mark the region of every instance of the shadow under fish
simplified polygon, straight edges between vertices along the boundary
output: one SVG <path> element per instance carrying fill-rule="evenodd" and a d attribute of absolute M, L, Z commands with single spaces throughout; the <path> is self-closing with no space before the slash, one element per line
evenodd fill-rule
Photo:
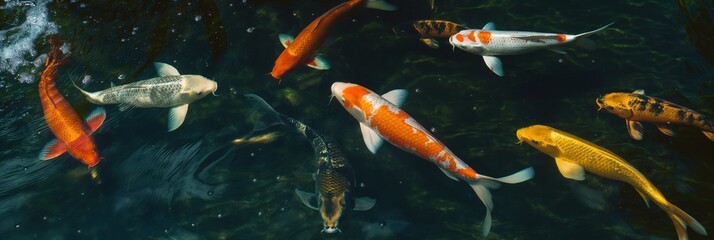
<path fill-rule="evenodd" d="M 312 209 L 319 211 L 323 220 L 323 232 L 330 233 L 340 232 L 338 223 L 345 209 L 364 211 L 371 209 L 375 204 L 377 200 L 367 197 L 353 198 L 350 191 L 355 184 L 353 169 L 337 145 L 336 141 L 330 137 L 323 135 L 299 121 L 277 112 L 266 102 L 257 95 L 247 94 L 246 96 L 258 111 L 265 114 L 261 121 L 256 124 L 256 129 L 260 130 L 270 126 L 282 124 L 293 128 L 305 137 L 310 143 L 315 153 L 317 169 L 313 176 L 315 183 L 315 194 L 295 189 L 296 193 L 304 205 Z"/>

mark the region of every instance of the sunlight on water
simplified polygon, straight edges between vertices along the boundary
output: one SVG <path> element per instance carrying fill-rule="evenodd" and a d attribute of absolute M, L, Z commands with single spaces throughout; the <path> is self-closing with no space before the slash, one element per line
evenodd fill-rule
<path fill-rule="evenodd" d="M 24 14 L 26 16 L 23 22 L 9 28 L 0 30 L 0 73 L 5 72 L 18 75 L 16 80 L 25 83 L 32 83 L 36 78 L 30 75 L 44 62 L 43 53 L 38 53 L 35 47 L 35 42 L 38 38 L 42 38 L 57 33 L 57 26 L 48 20 L 48 13 L 47 4 L 51 1 L 45 0 L 33 3 L 28 1 L 6 1 L 1 11 L 18 11 L 27 10 Z"/>

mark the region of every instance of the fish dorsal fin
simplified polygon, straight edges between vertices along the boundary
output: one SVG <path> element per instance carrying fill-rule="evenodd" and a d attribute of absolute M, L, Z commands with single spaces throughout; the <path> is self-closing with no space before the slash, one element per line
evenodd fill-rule
<path fill-rule="evenodd" d="M 379 148 L 380 148 L 384 141 L 384 139 L 379 136 L 377 132 L 376 132 L 368 126 L 363 123 L 360 123 L 360 129 L 363 136 L 363 140 L 369 151 L 375 154 Z"/>
<path fill-rule="evenodd" d="M 641 89 L 639 89 L 632 92 L 634 94 L 640 94 L 645 95 L 645 90 Z"/>
<path fill-rule="evenodd" d="M 567 178 L 579 181 L 581 181 L 585 179 L 585 175 L 583 167 L 579 165 L 560 158 L 555 158 L 556 163 L 559 170 L 562 175 Z"/>
<path fill-rule="evenodd" d="M 676 135 L 676 134 L 672 128 L 667 124 L 661 123 L 663 124 L 656 124 L 656 126 L 660 132 L 661 132 L 666 135 L 673 137 Z"/>
<path fill-rule="evenodd" d="M 154 62 L 154 67 L 156 68 L 157 74 L 157 75 L 161 77 L 168 76 L 178 76 L 180 75 L 176 68 L 168 64 L 159 62 Z"/>
<path fill-rule="evenodd" d="M 65 144 L 61 142 L 57 139 L 53 139 L 44 146 L 40 153 L 39 158 L 39 159 L 44 160 L 49 160 L 57 157 L 63 154 L 67 150 Z"/>
<path fill-rule="evenodd" d="M 514 36 L 513 38 L 522 40 L 530 42 L 542 43 L 546 42 L 543 40 L 559 40 L 560 38 L 556 35 L 537 35 L 535 36 Z"/>
<path fill-rule="evenodd" d="M 279 39 L 282 45 L 286 48 L 294 41 L 294 37 L 292 35 L 286 34 L 279 34 Z"/>
<path fill-rule="evenodd" d="M 405 89 L 397 89 L 390 91 L 380 96 L 383 98 L 398 107 L 402 106 L 405 100 L 408 95 L 408 91 Z"/>
<path fill-rule="evenodd" d="M 331 66 L 328 61 L 327 61 L 323 58 L 319 56 L 316 56 L 313 60 L 308 63 L 307 66 L 319 70 L 326 70 L 330 69 Z"/>
<path fill-rule="evenodd" d="M 498 57 L 494 56 L 483 56 L 484 61 L 489 69 L 497 75 L 502 77 L 504 74 L 501 60 Z"/>
<path fill-rule="evenodd" d="M 650 207 L 650 201 L 648 197 L 642 192 L 641 191 L 636 189 L 639 194 L 645 202 L 648 208 Z"/>
<path fill-rule="evenodd" d="M 92 133 L 97 132 L 96 131 L 103 123 L 106 118 L 106 111 L 101 107 L 96 107 L 90 114 L 86 116 L 85 120 L 91 132 Z"/>
<path fill-rule="evenodd" d="M 631 137 L 636 140 L 642 140 L 643 138 L 643 133 L 644 129 L 641 123 L 637 121 L 627 120 L 626 118 L 626 123 L 628 132 Z"/>
<path fill-rule="evenodd" d="M 296 188 L 295 192 L 303 204 L 308 207 L 314 210 L 319 210 L 319 206 L 318 206 L 316 194 L 302 191 Z"/>
<path fill-rule="evenodd" d="M 455 175 L 440 167 L 437 168 L 442 171 L 445 175 L 455 181 L 459 181 L 458 177 L 455 176 Z"/>
<path fill-rule="evenodd" d="M 181 126 L 185 119 L 189 104 L 182 104 L 184 105 L 177 106 L 170 109 L 168 119 L 168 132 L 174 131 L 175 130 L 179 127 Z"/>
<path fill-rule="evenodd" d="M 374 207 L 376 203 L 376 199 L 371 198 L 367 197 L 362 197 L 358 198 L 354 198 L 354 206 L 351 210 L 360 211 L 364 211 L 369 210 Z"/>
<path fill-rule="evenodd" d="M 488 22 L 488 23 L 484 25 L 482 29 L 485 30 L 496 30 L 496 26 L 495 23 L 491 22 Z"/>

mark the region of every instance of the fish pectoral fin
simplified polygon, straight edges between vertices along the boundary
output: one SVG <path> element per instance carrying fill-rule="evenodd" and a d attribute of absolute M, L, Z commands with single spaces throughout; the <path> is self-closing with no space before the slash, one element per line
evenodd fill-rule
<path fill-rule="evenodd" d="M 328 61 L 327 61 L 323 58 L 319 56 L 316 56 L 313 60 L 308 63 L 307 66 L 319 70 L 329 70 L 331 66 Z"/>
<path fill-rule="evenodd" d="M 584 180 L 585 178 L 584 168 L 582 166 L 560 158 L 555 158 L 556 163 L 559 170 L 562 175 L 566 178 L 575 180 L 580 181 Z"/>
<path fill-rule="evenodd" d="M 548 50 L 549 50 L 556 53 L 562 54 L 566 54 L 568 53 L 563 50 L 559 48 L 548 48 Z"/>
<path fill-rule="evenodd" d="M 98 128 L 102 125 L 106 118 L 106 111 L 101 107 L 96 107 L 90 114 L 86 116 L 85 120 L 92 133 L 96 132 Z"/>
<path fill-rule="evenodd" d="M 702 132 L 709 140 L 714 141 L 714 133 L 705 131 L 702 131 Z"/>
<path fill-rule="evenodd" d="M 645 90 L 642 89 L 638 89 L 632 92 L 634 94 L 638 94 L 645 95 Z"/>
<path fill-rule="evenodd" d="M 120 103 L 118 106 L 119 110 L 121 111 L 125 111 L 133 107 L 132 106 L 132 105 L 124 103 Z"/>
<path fill-rule="evenodd" d="M 485 62 L 489 69 L 497 75 L 500 76 L 504 76 L 504 73 L 502 68 L 502 64 L 501 60 L 497 57 L 493 56 L 483 56 L 483 58 Z"/>
<path fill-rule="evenodd" d="M 375 154 L 379 148 L 380 148 L 384 141 L 384 139 L 379 136 L 375 131 L 363 123 L 360 123 L 360 127 L 362 135 L 363 135 L 363 139 L 369 151 Z"/>
<path fill-rule="evenodd" d="M 351 210 L 360 211 L 365 211 L 369 210 L 374 207 L 376 203 L 376 199 L 367 197 L 360 197 L 358 198 L 354 198 L 354 206 Z"/>
<path fill-rule="evenodd" d="M 649 209 L 650 206 L 650 199 L 642 192 L 636 189 L 640 196 L 642 197 L 646 204 Z"/>
<path fill-rule="evenodd" d="M 176 68 L 168 64 L 159 62 L 154 62 L 154 66 L 157 72 L 157 75 L 161 77 L 168 76 L 178 76 L 180 75 Z"/>
<path fill-rule="evenodd" d="M 408 95 L 408 91 L 405 89 L 394 89 L 380 96 L 383 98 L 398 107 L 402 106 L 405 100 Z"/>
<path fill-rule="evenodd" d="M 420 38 L 420 41 L 427 46 L 434 49 L 438 49 L 440 47 L 438 42 L 436 39 L 430 38 Z"/>
<path fill-rule="evenodd" d="M 67 150 L 65 144 L 61 142 L 57 139 L 53 139 L 44 146 L 39 155 L 39 159 L 44 160 L 49 160 L 57 157 L 63 154 Z"/>
<path fill-rule="evenodd" d="M 295 191 L 296 194 L 304 205 L 314 210 L 319 210 L 319 207 L 317 203 L 317 199 L 316 194 L 302 191 L 296 188 Z"/>
<path fill-rule="evenodd" d="M 666 135 L 673 137 L 676 135 L 676 134 L 668 124 L 656 124 L 656 126 L 660 132 L 661 132 Z"/>
<path fill-rule="evenodd" d="M 459 181 L 459 178 L 455 175 L 449 172 L 445 169 L 441 168 L 443 167 L 438 167 L 438 169 L 442 171 L 445 175 L 455 181 Z"/>
<path fill-rule="evenodd" d="M 184 105 L 177 106 L 170 109 L 168 119 L 168 132 L 174 131 L 175 130 L 179 127 L 181 126 L 185 119 L 186 114 L 187 114 L 189 104 L 182 104 Z"/>
<path fill-rule="evenodd" d="M 642 124 L 639 122 L 625 119 L 629 135 L 634 139 L 637 140 L 642 140 L 643 138 L 643 132 L 644 130 Z"/>
<path fill-rule="evenodd" d="M 496 26 L 495 23 L 491 22 L 489 22 L 483 26 L 482 29 L 485 30 L 496 30 Z"/>
<path fill-rule="evenodd" d="M 294 41 L 294 37 L 292 35 L 286 34 L 279 34 L 279 40 L 284 47 L 286 48 Z"/>

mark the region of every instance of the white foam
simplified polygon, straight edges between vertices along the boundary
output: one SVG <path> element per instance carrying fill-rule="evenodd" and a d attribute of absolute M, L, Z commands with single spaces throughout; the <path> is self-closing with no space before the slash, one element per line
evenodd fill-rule
<path fill-rule="evenodd" d="M 7 29 L 0 30 L 0 73 L 5 72 L 12 74 L 17 74 L 20 69 L 31 64 L 33 69 L 29 72 L 35 71 L 38 54 L 34 44 L 36 39 L 56 33 L 57 29 L 56 25 L 48 20 L 48 13 L 47 6 L 48 0 L 38 1 L 34 4 L 27 4 L 28 1 L 7 1 L 2 8 L 4 9 L 21 8 L 26 11 L 26 18 L 21 24 Z M 16 79 L 22 82 L 33 82 L 35 77 L 29 75 L 37 75 L 26 72 Z"/>

